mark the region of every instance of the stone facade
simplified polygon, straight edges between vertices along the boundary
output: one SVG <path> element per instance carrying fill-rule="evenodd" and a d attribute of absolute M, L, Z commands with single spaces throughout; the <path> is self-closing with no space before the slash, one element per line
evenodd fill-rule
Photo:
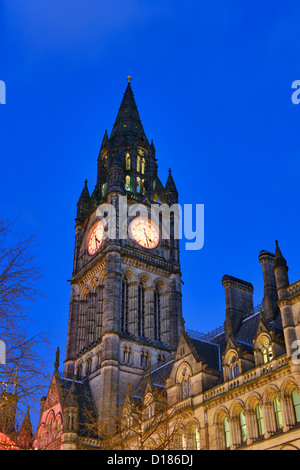
<path fill-rule="evenodd" d="M 106 217 L 98 213 L 98 205 L 109 204 L 116 210 L 116 234 L 121 232 L 120 198 L 127 196 L 129 208 L 140 202 L 149 209 L 153 203 L 170 207 L 178 202 L 178 195 L 171 171 L 164 187 L 159 180 L 154 145 L 148 141 L 141 122 L 129 80 L 110 138 L 105 131 L 98 158 L 96 186 L 91 196 L 86 182 L 78 202 L 75 230 L 75 246 L 64 378 L 58 375 L 58 356 L 48 397 L 42 400 L 40 424 L 35 437 L 35 447 L 68 449 L 108 447 L 101 430 L 105 422 L 110 444 L 116 448 L 140 448 L 133 429 L 139 424 L 148 435 L 142 448 L 211 449 L 267 449 L 300 448 L 300 430 L 299 367 L 297 357 L 297 342 L 300 338 L 300 281 L 289 285 L 288 268 L 277 243 L 275 253 L 262 250 L 259 255 L 264 281 L 264 296 L 260 309 L 253 308 L 253 284 L 228 275 L 223 276 L 226 305 L 224 326 L 209 334 L 204 335 L 185 329 L 181 309 L 181 279 L 178 241 L 174 235 L 174 218 L 171 224 L 171 237 L 151 248 L 130 238 L 98 240 L 93 228 Z M 161 426 L 170 419 L 170 408 L 173 413 L 168 429 L 175 429 L 175 420 L 180 423 L 173 441 L 163 443 L 151 418 L 162 416 Z M 125 441 L 120 444 L 119 436 L 125 421 L 131 424 Z M 58 431 L 52 440 L 49 429 Z M 97 247 L 91 255 L 90 246 Z M 128 218 L 130 223 L 138 214 Z"/>

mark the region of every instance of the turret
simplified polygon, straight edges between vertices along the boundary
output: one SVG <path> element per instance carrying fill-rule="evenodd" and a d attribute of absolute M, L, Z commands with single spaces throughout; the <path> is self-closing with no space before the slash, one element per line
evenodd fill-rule
<path fill-rule="evenodd" d="M 222 281 L 225 292 L 226 310 L 225 331 L 227 339 L 231 334 L 234 336 L 238 330 L 245 315 L 254 311 L 253 300 L 253 285 L 250 283 L 228 275 L 224 275 Z"/>
<path fill-rule="evenodd" d="M 22 449 L 28 449 L 31 447 L 32 443 L 33 434 L 31 421 L 29 411 L 29 406 L 28 408 L 18 433 L 17 442 L 18 446 Z"/>
<path fill-rule="evenodd" d="M 276 246 L 274 264 L 274 271 L 276 279 L 277 290 L 278 294 L 278 298 L 281 299 L 287 296 L 287 288 L 289 285 L 288 268 L 287 263 L 285 259 L 282 254 L 278 244 L 278 240 L 275 240 Z"/>
<path fill-rule="evenodd" d="M 286 347 L 288 357 L 292 356 L 295 351 L 295 342 L 297 338 L 295 326 L 295 321 L 293 313 L 293 309 L 291 304 L 289 301 L 288 285 L 289 287 L 288 268 L 287 263 L 280 250 L 277 239 L 276 241 L 275 240 L 276 245 L 274 265 L 274 271 L 276 279 L 277 288 L 278 296 L 278 304 L 280 309 L 283 328 Z"/>
<path fill-rule="evenodd" d="M 77 204 L 77 212 L 76 221 L 79 222 L 84 221 L 87 216 L 89 211 L 90 205 L 90 196 L 87 184 L 87 180 L 85 180 L 84 186 Z"/>
<path fill-rule="evenodd" d="M 259 253 L 259 260 L 262 267 L 264 284 L 263 312 L 264 318 L 268 321 L 274 320 L 279 309 L 277 305 L 278 297 L 277 291 L 276 280 L 274 272 L 274 260 L 275 256 L 274 254 L 264 250 Z"/>
<path fill-rule="evenodd" d="M 171 167 L 169 170 L 169 175 L 166 184 L 165 189 L 165 193 L 166 203 L 170 205 L 177 204 L 178 202 L 178 193 L 172 174 Z"/>

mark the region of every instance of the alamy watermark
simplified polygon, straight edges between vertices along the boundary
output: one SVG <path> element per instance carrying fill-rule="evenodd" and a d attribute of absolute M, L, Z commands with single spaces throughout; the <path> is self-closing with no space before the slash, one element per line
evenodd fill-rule
<path fill-rule="evenodd" d="M 292 83 L 291 88 L 296 90 L 292 93 L 291 97 L 292 103 L 296 105 L 300 103 L 300 80 L 294 80 Z"/>
<path fill-rule="evenodd" d="M 204 244 L 204 204 L 186 204 L 182 205 L 178 204 L 174 204 L 170 206 L 167 204 L 151 204 L 151 207 L 145 205 L 140 203 L 128 204 L 127 196 L 120 196 L 116 205 L 105 203 L 98 206 L 96 213 L 97 218 L 101 219 L 104 227 L 103 238 L 108 238 L 112 240 L 125 240 L 129 237 L 134 239 L 134 235 L 130 229 L 130 224 L 137 216 L 148 220 L 150 229 L 152 224 L 159 228 L 160 238 L 166 240 L 174 239 L 176 240 L 185 239 L 185 250 L 200 250 Z M 140 227 L 140 231 L 145 231 L 145 237 L 149 236 L 144 227 Z"/>
<path fill-rule="evenodd" d="M 6 346 L 4 341 L 2 340 L 0 340 L 0 365 L 2 364 L 6 364 Z"/>
<path fill-rule="evenodd" d="M 291 345 L 293 349 L 295 349 L 291 357 L 293 364 L 297 364 L 296 365 L 300 364 L 300 340 L 297 340 L 293 341 L 292 345 Z"/>
<path fill-rule="evenodd" d="M 6 86 L 4 81 L 0 80 L 0 104 L 6 104 Z"/>

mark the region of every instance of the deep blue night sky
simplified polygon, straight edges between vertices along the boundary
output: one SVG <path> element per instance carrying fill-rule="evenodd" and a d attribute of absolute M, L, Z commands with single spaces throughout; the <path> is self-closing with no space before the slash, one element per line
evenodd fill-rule
<path fill-rule="evenodd" d="M 258 258 L 260 249 L 274 251 L 276 238 L 290 267 L 290 282 L 300 278 L 299 229 L 299 181 L 300 107 L 291 102 L 292 82 L 300 78 L 299 3 L 293 0 L 287 6 L 278 1 L 233 1 L 122 0 L 0 0 L 1 79 L 7 84 L 7 104 L 0 106 L 0 141 L 1 163 L 0 184 L 1 216 L 11 219 L 19 217 L 16 228 L 23 237 L 39 231 L 39 245 L 36 249 L 36 262 L 43 267 L 44 275 L 37 285 L 45 296 L 33 305 L 30 314 L 39 324 L 35 328 L 50 328 L 53 356 L 50 360 L 50 371 L 54 362 L 54 351 L 59 345 L 64 360 L 70 288 L 68 281 L 72 272 L 76 204 L 86 178 L 92 191 L 95 184 L 97 158 L 105 128 L 110 133 L 127 84 L 126 75 L 132 75 L 132 87 L 147 137 L 155 143 L 161 180 L 164 185 L 171 166 L 182 204 L 205 204 L 205 244 L 201 251 L 181 251 L 183 282 L 183 311 L 187 327 L 207 332 L 223 323 L 225 316 L 225 301 L 221 279 L 226 273 L 254 283 L 254 304 L 260 303 L 263 295 L 262 273 Z"/>

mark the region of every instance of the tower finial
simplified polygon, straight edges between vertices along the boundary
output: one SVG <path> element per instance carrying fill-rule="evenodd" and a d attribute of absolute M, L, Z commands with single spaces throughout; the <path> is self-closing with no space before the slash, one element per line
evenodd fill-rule
<path fill-rule="evenodd" d="M 58 346 L 57 348 L 55 358 L 55 364 L 54 362 L 55 371 L 57 371 L 59 366 L 59 355 L 60 351 Z"/>
<path fill-rule="evenodd" d="M 128 84 L 129 83 L 130 83 L 132 78 L 129 74 L 127 77 Z"/>

